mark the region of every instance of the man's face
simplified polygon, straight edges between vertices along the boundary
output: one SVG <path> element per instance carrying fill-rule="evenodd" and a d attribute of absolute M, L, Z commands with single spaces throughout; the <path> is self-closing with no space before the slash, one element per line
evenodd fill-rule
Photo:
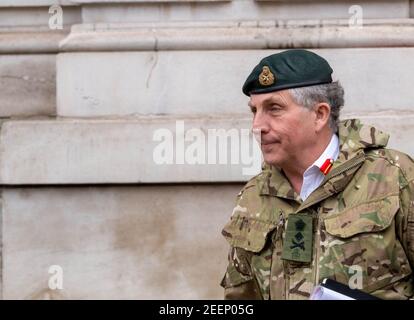
<path fill-rule="evenodd" d="M 306 151 L 316 143 L 315 122 L 315 112 L 297 104 L 291 96 L 288 90 L 262 94 L 251 94 L 249 105 L 252 111 L 254 117 L 253 122 L 253 130 L 260 130 L 261 134 L 261 148 L 265 162 L 271 165 L 275 165 L 279 167 L 292 166 L 295 160 L 300 158 Z"/>

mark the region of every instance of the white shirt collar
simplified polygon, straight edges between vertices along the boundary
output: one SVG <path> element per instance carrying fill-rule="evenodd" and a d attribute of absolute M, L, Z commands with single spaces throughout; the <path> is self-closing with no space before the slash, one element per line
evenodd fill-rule
<path fill-rule="evenodd" d="M 319 171 L 319 169 L 324 163 L 327 159 L 331 159 L 334 161 L 338 158 L 339 154 L 339 140 L 337 135 L 333 134 L 329 144 L 328 145 L 324 151 L 316 161 L 306 169 L 304 175 L 305 175 L 307 171 L 313 167 L 317 167 Z"/>
<path fill-rule="evenodd" d="M 339 139 L 337 135 L 333 134 L 329 144 L 324 151 L 316 161 L 310 166 L 306 169 L 303 175 L 303 181 L 301 190 L 300 195 L 303 201 L 316 189 L 317 189 L 322 182 L 324 178 L 324 174 L 320 170 L 321 166 L 324 164 L 327 159 L 331 159 L 334 161 L 338 158 L 339 154 Z"/>

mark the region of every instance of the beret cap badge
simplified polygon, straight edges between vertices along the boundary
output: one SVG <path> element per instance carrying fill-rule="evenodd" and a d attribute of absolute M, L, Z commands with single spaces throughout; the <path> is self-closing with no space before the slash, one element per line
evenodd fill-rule
<path fill-rule="evenodd" d="M 262 71 L 259 76 L 259 83 L 263 86 L 268 86 L 274 84 L 275 80 L 275 76 L 273 74 L 270 70 L 268 66 L 263 66 Z"/>

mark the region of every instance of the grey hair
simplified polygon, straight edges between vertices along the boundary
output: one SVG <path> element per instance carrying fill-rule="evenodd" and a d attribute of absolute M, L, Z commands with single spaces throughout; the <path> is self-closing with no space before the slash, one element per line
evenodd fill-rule
<path fill-rule="evenodd" d="M 304 87 L 295 88 L 289 89 L 289 91 L 296 103 L 310 109 L 318 103 L 324 102 L 329 104 L 331 108 L 330 115 L 329 125 L 335 134 L 338 130 L 340 110 L 344 104 L 344 90 L 342 86 L 339 82 L 340 81 L 336 81 L 331 83 Z"/>

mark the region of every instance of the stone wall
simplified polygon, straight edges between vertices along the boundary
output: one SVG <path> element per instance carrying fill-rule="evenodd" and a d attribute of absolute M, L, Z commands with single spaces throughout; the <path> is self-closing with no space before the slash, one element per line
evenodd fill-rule
<path fill-rule="evenodd" d="M 0 106 L 1 260 L 1 294 L 3 299 L 118 299 L 219 299 L 223 296 L 219 283 L 226 267 L 227 244 L 219 231 L 232 212 L 235 196 L 249 177 L 243 173 L 244 164 L 182 164 L 160 165 L 154 162 L 154 132 L 166 128 L 178 136 L 178 123 L 208 133 L 209 129 L 246 130 L 252 125 L 245 98 L 241 92 L 241 87 L 246 76 L 261 57 L 288 48 L 308 48 L 327 58 L 346 91 L 346 103 L 342 118 L 357 117 L 392 134 L 390 146 L 414 155 L 414 92 L 411 87 L 414 80 L 414 1 L 402 0 L 393 1 L 363 0 L 355 7 L 355 1 L 201 0 L 62 0 L 0 0 Z M 49 7 L 59 4 L 63 14 L 62 29 L 49 29 Z M 63 289 L 50 290 L 49 281 L 53 275 L 48 268 L 56 264 L 62 268 Z M 364 19 L 361 27 L 355 17 Z"/>

